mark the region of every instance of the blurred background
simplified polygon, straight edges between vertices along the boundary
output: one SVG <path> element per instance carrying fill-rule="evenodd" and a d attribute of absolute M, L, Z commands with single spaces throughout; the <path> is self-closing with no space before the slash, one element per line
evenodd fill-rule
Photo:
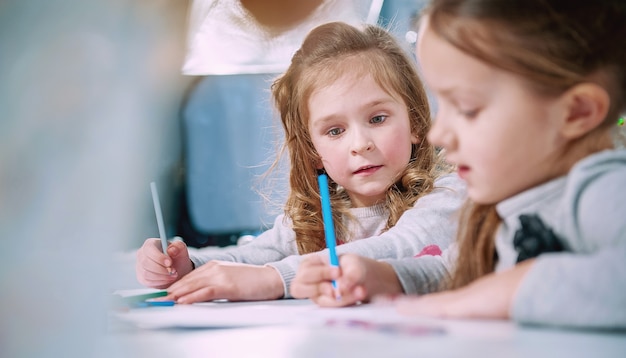
<path fill-rule="evenodd" d="M 159 237 L 148 183 L 157 183 L 169 238 L 178 235 L 192 247 L 231 245 L 242 235 L 255 235 L 269 226 L 287 189 L 283 170 L 264 184 L 258 180 L 271 161 L 281 138 L 269 97 L 270 81 L 287 66 L 292 53 L 308 30 L 321 22 L 336 20 L 377 22 L 388 27 L 412 53 L 410 23 L 424 1 L 408 0 L 303 1 L 305 8 L 289 7 L 290 1 L 136 0 L 0 0 L 0 239 L 0 287 L 4 296 L 0 308 L 0 357 L 75 357 L 122 356 L 121 347 L 103 346 L 101 339 L 107 332 L 106 303 L 113 289 L 136 287 L 132 270 L 134 251 L 149 237 Z M 255 21 L 235 21 L 252 13 Z M 290 8 L 289 16 L 280 16 L 275 12 Z M 114 259 L 123 254 L 126 267 Z M 270 207 L 260 193 L 269 193 Z"/>
<path fill-rule="evenodd" d="M 181 157 L 180 126 L 177 119 L 183 95 L 191 80 L 179 73 L 185 52 L 186 1 L 163 0 L 83 0 L 0 0 L 0 239 L 0 281 L 3 297 L 0 307 L 0 357 L 92 357 L 106 354 L 98 349 L 98 338 L 107 328 L 105 305 L 110 293 L 111 252 L 138 246 L 146 237 L 158 236 L 149 187 L 149 181 L 157 181 L 163 194 L 164 207 L 171 208 L 173 182 Z"/>

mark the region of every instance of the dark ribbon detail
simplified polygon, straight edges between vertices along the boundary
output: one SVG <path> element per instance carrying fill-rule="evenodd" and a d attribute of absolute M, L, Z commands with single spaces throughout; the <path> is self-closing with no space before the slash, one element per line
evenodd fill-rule
<path fill-rule="evenodd" d="M 513 242 L 516 250 L 519 254 L 516 262 L 518 263 L 530 258 L 535 257 L 543 253 L 563 251 L 563 246 L 554 232 L 547 226 L 544 223 L 538 215 L 533 214 L 531 215 L 521 215 L 519 219 L 521 223 L 521 228 L 515 233 Z"/>

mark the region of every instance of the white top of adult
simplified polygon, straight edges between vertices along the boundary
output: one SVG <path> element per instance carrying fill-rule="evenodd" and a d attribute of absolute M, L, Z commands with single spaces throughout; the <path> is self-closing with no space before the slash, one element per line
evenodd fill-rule
<path fill-rule="evenodd" d="M 239 1 L 225 0 L 193 0 L 189 11 L 186 55 L 181 72 L 186 75 L 220 75 L 254 73 L 282 73 L 287 69 L 293 56 L 310 30 L 326 22 L 341 21 L 355 25 L 365 23 L 370 2 L 362 0 L 345 1 L 325 0 L 300 22 L 289 28 L 278 31 L 268 28 L 257 22 L 255 18 Z"/>

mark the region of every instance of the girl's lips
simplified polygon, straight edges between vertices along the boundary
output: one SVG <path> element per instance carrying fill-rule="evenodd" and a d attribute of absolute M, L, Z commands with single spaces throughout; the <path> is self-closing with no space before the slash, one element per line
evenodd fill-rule
<path fill-rule="evenodd" d="M 354 172 L 353 174 L 371 174 L 375 172 L 383 166 L 378 165 L 380 166 L 369 166 L 363 167 Z"/>
<path fill-rule="evenodd" d="M 460 165 L 457 168 L 458 175 L 463 179 L 469 174 L 470 169 L 468 166 Z"/>

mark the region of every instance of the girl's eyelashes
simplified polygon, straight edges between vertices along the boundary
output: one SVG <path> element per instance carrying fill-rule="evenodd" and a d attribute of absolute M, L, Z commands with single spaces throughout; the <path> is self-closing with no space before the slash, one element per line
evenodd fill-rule
<path fill-rule="evenodd" d="M 443 102 L 437 96 L 437 107 L 441 107 L 447 104 L 456 110 L 458 114 L 468 119 L 472 119 L 478 116 L 481 110 L 481 106 L 476 103 L 477 101 L 473 99 L 466 99 L 455 97 L 446 98 Z"/>
<path fill-rule="evenodd" d="M 326 134 L 332 137 L 340 135 L 344 131 L 343 129 L 338 127 L 333 127 L 335 128 L 332 128 L 327 131 L 326 130 Z"/>
<path fill-rule="evenodd" d="M 471 119 L 476 117 L 479 111 L 478 109 L 474 109 L 470 110 L 459 110 L 460 114 L 465 117 Z"/>
<path fill-rule="evenodd" d="M 331 137 L 335 137 L 339 136 L 344 133 L 346 129 L 342 126 L 335 126 L 337 127 L 332 127 L 322 132 L 326 135 Z M 383 123 L 387 120 L 389 116 L 387 115 L 378 115 L 374 116 L 369 119 L 369 123 L 374 125 L 378 125 Z"/>
<path fill-rule="evenodd" d="M 379 116 L 375 116 L 370 119 L 370 123 L 377 124 L 383 123 L 387 118 L 389 116 L 383 115 L 377 115 Z"/>

